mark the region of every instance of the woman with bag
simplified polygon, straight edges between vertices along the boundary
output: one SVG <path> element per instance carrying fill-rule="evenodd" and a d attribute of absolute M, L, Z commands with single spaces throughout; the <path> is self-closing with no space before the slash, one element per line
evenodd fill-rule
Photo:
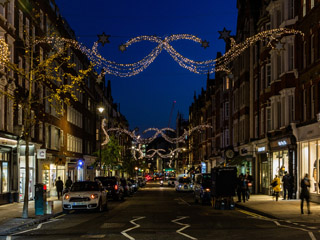
<path fill-rule="evenodd" d="M 275 177 L 272 181 L 270 185 L 272 186 L 273 190 L 273 196 L 277 197 L 276 198 L 276 201 L 278 201 L 279 194 L 281 189 L 280 188 L 280 179 L 276 174 Z"/>

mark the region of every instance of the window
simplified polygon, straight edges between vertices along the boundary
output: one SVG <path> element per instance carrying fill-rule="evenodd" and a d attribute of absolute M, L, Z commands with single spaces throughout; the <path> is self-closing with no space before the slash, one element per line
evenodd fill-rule
<path fill-rule="evenodd" d="M 271 131 L 272 129 L 272 118 L 271 111 L 271 107 L 267 107 L 266 110 L 266 122 L 267 126 L 266 124 L 267 131 Z"/>
<path fill-rule="evenodd" d="M 281 55 L 280 54 L 275 58 L 277 58 L 276 62 L 277 66 L 277 76 L 276 74 L 277 79 L 280 79 L 280 76 L 282 72 L 281 65 Z"/>
<path fill-rule="evenodd" d="M 306 0 L 303 0 L 303 18 L 306 14 L 306 12 L 307 8 L 306 10 L 307 5 L 306 4 Z"/>
<path fill-rule="evenodd" d="M 285 120 L 285 115 L 287 110 L 285 106 L 286 97 L 284 96 L 282 96 L 281 99 L 281 108 L 282 108 L 280 113 L 281 119 L 281 125 L 279 126 L 284 126 L 286 125 Z"/>
<path fill-rule="evenodd" d="M 23 13 L 20 9 L 19 11 L 18 21 L 19 27 L 19 36 L 22 40 L 23 38 Z"/>
<path fill-rule="evenodd" d="M 9 132 L 13 132 L 13 109 L 14 111 L 13 106 L 13 100 L 8 98 L 7 99 L 7 131 Z"/>
<path fill-rule="evenodd" d="M 27 46 L 29 45 L 30 31 L 30 23 L 28 18 L 26 18 L 25 29 L 25 33 L 26 33 L 25 37 Z"/>
<path fill-rule="evenodd" d="M 315 52 L 314 39 L 314 35 L 313 33 L 310 37 L 310 63 L 314 63 L 315 58 L 314 54 L 315 56 Z"/>
<path fill-rule="evenodd" d="M 229 129 L 226 129 L 225 132 L 225 146 L 228 146 L 229 144 Z"/>
<path fill-rule="evenodd" d="M 303 120 L 306 121 L 307 119 L 307 98 L 306 89 L 304 89 L 303 92 Z"/>
<path fill-rule="evenodd" d="M 43 141 L 43 123 L 41 122 L 39 122 L 39 138 L 38 136 L 39 141 Z"/>
<path fill-rule="evenodd" d="M 295 116 L 295 110 L 294 97 L 295 96 L 291 95 L 289 97 L 289 122 L 292 123 L 295 119 L 294 114 Z"/>
<path fill-rule="evenodd" d="M 270 87 L 271 83 L 271 65 L 270 63 L 266 65 L 266 88 L 269 87 Z"/>
<path fill-rule="evenodd" d="M 18 125 L 22 125 L 23 123 L 23 110 L 21 105 L 19 103 L 18 108 Z"/>
<path fill-rule="evenodd" d="M 310 105 L 311 109 L 311 118 L 312 120 L 315 116 L 315 86 L 313 86 L 315 85 L 311 86 L 311 107 Z"/>
<path fill-rule="evenodd" d="M 262 108 L 261 111 L 260 126 L 260 131 L 262 136 L 264 133 L 264 125 L 265 127 L 264 122 L 265 124 L 264 119 L 264 108 Z"/>
<path fill-rule="evenodd" d="M 303 58 L 303 61 L 302 59 L 303 64 L 303 68 L 306 68 L 307 66 L 306 60 L 307 58 L 306 59 L 307 54 L 306 56 L 306 49 L 307 51 L 306 46 L 306 42 L 304 42 L 303 47 L 303 56 L 302 54 Z"/>
<path fill-rule="evenodd" d="M 294 48 L 293 44 L 290 44 L 289 42 L 288 47 L 288 71 L 292 71 L 294 68 Z"/>
<path fill-rule="evenodd" d="M 261 82 L 260 84 L 261 88 L 260 90 L 262 93 L 263 89 L 263 88 L 265 80 L 265 68 L 263 65 L 261 68 L 261 80 L 260 78 Z"/>
<path fill-rule="evenodd" d="M 257 100 L 259 95 L 258 80 L 257 76 L 255 79 L 255 95 L 254 93 L 255 100 Z"/>
<path fill-rule="evenodd" d="M 314 0 L 310 0 L 310 8 L 312 9 L 315 5 L 315 1 Z"/>
<path fill-rule="evenodd" d="M 40 26 L 41 30 L 44 30 L 44 14 L 42 10 L 40 10 Z"/>
<path fill-rule="evenodd" d="M 4 130 L 4 124 L 5 108 L 5 103 L 4 105 L 5 100 L 5 96 L 1 94 L 0 95 L 0 130 Z M 2 87 L 0 86 L 0 90 L 3 90 L 1 89 Z"/>
<path fill-rule="evenodd" d="M 32 122 L 31 131 L 31 137 L 34 138 L 35 136 L 35 124 L 36 123 Z M 34 110 L 31 110 L 31 119 L 34 119 L 35 114 Z"/>
<path fill-rule="evenodd" d="M 258 138 L 259 135 L 258 130 L 259 129 L 258 126 L 258 115 L 255 115 L 255 138 Z"/>
<path fill-rule="evenodd" d="M 229 102 L 225 102 L 225 118 L 228 119 L 229 117 Z"/>
<path fill-rule="evenodd" d="M 288 0 L 288 6 L 289 4 L 288 9 L 288 19 L 293 19 L 294 17 L 294 0 Z"/>
<path fill-rule="evenodd" d="M 18 67 L 19 69 L 23 69 L 23 61 L 22 57 L 19 56 L 18 61 Z M 22 79 L 23 79 L 21 75 L 19 73 L 18 78 L 18 85 L 22 87 Z"/>

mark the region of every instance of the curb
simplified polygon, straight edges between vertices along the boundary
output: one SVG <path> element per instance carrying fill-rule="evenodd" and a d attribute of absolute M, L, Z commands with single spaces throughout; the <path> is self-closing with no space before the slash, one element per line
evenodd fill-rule
<path fill-rule="evenodd" d="M 22 224 L 18 226 L 13 227 L 8 229 L 3 232 L 0 232 L 0 236 L 6 236 L 11 234 L 15 232 L 24 228 L 32 226 L 39 223 L 45 222 L 52 218 L 59 216 L 63 214 L 62 210 L 61 212 L 56 213 L 54 214 L 46 215 L 37 219 L 33 219 L 33 220 L 27 223 Z"/>
<path fill-rule="evenodd" d="M 235 203 L 235 207 L 236 207 L 240 209 L 246 210 L 260 215 L 266 217 L 273 219 L 278 219 L 280 218 L 276 217 L 273 215 L 260 211 L 257 210 L 249 207 L 246 207 L 246 206 Z"/>

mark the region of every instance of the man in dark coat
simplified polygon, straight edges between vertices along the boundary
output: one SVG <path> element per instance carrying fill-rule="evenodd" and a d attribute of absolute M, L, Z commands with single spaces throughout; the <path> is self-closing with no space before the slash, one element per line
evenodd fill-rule
<path fill-rule="evenodd" d="M 289 193 L 291 186 L 291 177 L 286 171 L 285 174 L 282 179 L 283 185 L 284 195 L 283 200 L 286 200 L 286 198 L 289 199 L 291 199 L 290 193 Z"/>
<path fill-rule="evenodd" d="M 307 206 L 308 214 L 312 213 L 310 211 L 310 207 L 309 202 L 310 196 L 309 192 L 310 182 L 308 175 L 309 174 L 305 174 L 305 176 L 301 181 L 301 191 L 300 195 L 301 201 L 301 214 L 304 214 L 303 207 L 304 203 L 304 199 L 305 199 L 307 203 Z"/>
<path fill-rule="evenodd" d="M 68 190 L 70 188 L 73 182 L 72 181 L 70 175 L 66 181 L 65 186 Z"/>
<path fill-rule="evenodd" d="M 63 183 L 61 179 L 60 178 L 59 176 L 58 179 L 56 182 L 56 189 L 58 194 L 58 198 L 59 200 L 61 195 L 62 196 L 63 187 Z"/>

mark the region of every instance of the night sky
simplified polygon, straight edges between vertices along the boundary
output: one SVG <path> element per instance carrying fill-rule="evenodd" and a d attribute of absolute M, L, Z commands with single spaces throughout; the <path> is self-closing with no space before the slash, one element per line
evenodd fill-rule
<path fill-rule="evenodd" d="M 237 17 L 236 0 L 203 0 L 199 1 L 191 0 L 107 0 L 55 0 L 62 15 L 67 21 L 78 37 L 78 41 L 91 48 L 94 42 L 98 40 L 97 35 L 103 32 L 110 36 L 110 44 L 99 45 L 99 51 L 104 58 L 122 63 L 135 63 L 150 53 L 157 44 L 148 42 L 134 43 L 123 53 L 118 50 L 119 45 L 134 37 L 144 35 L 153 35 L 164 37 L 169 35 L 186 33 L 195 35 L 200 38 L 209 42 L 209 48 L 203 49 L 200 44 L 187 40 L 174 41 L 172 45 L 180 54 L 193 60 L 201 61 L 215 58 L 218 51 L 224 53 L 225 45 L 218 32 L 225 28 L 231 31 L 231 35 L 235 34 Z M 151 127 L 163 128 L 168 127 L 170 112 L 174 101 L 176 101 L 170 126 L 175 129 L 175 121 L 178 111 L 183 114 L 184 118 L 188 119 L 188 109 L 193 100 L 194 93 L 199 94 L 202 88 L 206 87 L 206 75 L 199 75 L 191 72 L 179 66 L 166 51 L 162 51 L 152 64 L 143 72 L 132 77 L 122 78 L 111 75 L 106 75 L 106 80 L 111 80 L 112 94 L 115 102 L 120 104 L 120 110 L 129 122 L 131 130 L 138 126 L 140 132 Z"/>

